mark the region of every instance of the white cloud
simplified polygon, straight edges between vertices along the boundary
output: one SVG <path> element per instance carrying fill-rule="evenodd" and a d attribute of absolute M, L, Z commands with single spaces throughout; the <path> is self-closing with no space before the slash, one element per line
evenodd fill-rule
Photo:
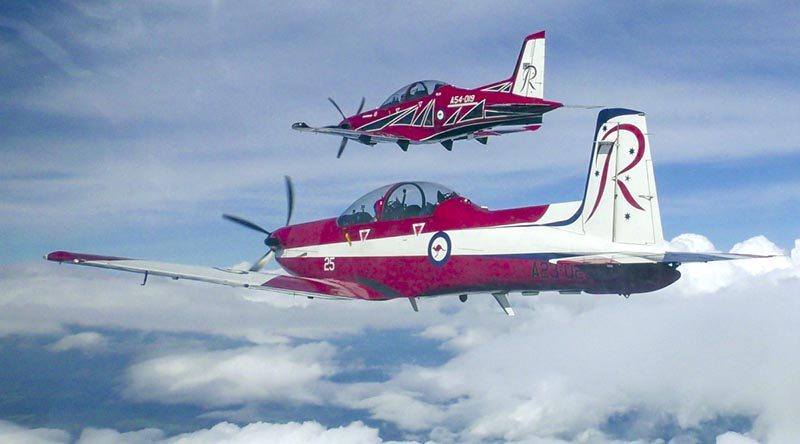
<path fill-rule="evenodd" d="M 210 428 L 168 437 L 161 430 L 149 429 L 127 432 L 121 432 L 111 429 L 85 428 L 73 444 L 213 444 L 219 443 L 234 444 L 258 444 L 266 442 L 280 444 L 331 444 L 342 443 L 365 444 L 379 444 L 385 442 L 379 437 L 378 430 L 367 426 L 358 421 L 342 427 L 327 428 L 312 420 L 303 423 L 291 422 L 282 424 L 258 422 L 240 426 L 224 422 Z M 66 444 L 73 443 L 68 433 L 53 429 L 27 429 L 5 421 L 0 421 L 0 438 L 4 444 Z"/>
<path fill-rule="evenodd" d="M 759 444 L 759 442 L 749 437 L 733 432 L 727 432 L 727 433 L 717 436 L 716 440 L 716 444 Z"/>
<path fill-rule="evenodd" d="M 800 434 L 794 417 L 800 392 L 796 374 L 800 374 L 800 311 L 796 291 L 800 277 L 800 262 L 785 257 L 766 260 L 767 266 L 755 260 L 681 267 L 683 279 L 658 293 L 635 295 L 629 300 L 613 296 L 567 296 L 545 293 L 537 297 L 510 296 L 519 316 L 505 318 L 490 296 L 474 295 L 464 305 L 455 298 L 422 299 L 420 313 L 413 313 L 404 300 L 382 303 L 297 300 L 264 292 L 261 304 L 244 300 L 246 291 L 153 279 L 146 287 L 139 287 L 137 278 L 108 272 L 47 264 L 7 267 L 0 282 L 0 325 L 6 333 L 27 334 L 78 324 L 85 328 L 122 328 L 214 334 L 237 339 L 247 338 L 260 344 L 224 350 L 184 350 L 179 343 L 130 367 L 125 394 L 132 399 L 213 407 L 216 417 L 235 417 L 236 411 L 219 408 L 250 409 L 238 417 L 257 420 L 259 402 L 310 404 L 364 411 L 367 417 L 394 424 L 414 437 L 420 435 L 446 442 L 473 442 L 496 440 L 539 442 L 607 442 L 615 439 L 598 431 L 614 415 L 645 412 L 635 427 L 645 435 L 667 417 L 688 430 L 720 417 L 745 416 L 755 421 L 748 435 L 764 443 L 781 444 Z M 351 334 L 364 341 L 363 331 L 399 329 L 415 330 L 422 338 L 437 340 L 454 357 L 443 365 L 396 365 L 385 370 L 391 375 L 387 382 L 335 382 L 331 377 L 345 371 L 335 359 L 342 351 L 320 340 Z M 684 234 L 671 241 L 672 248 L 693 251 L 714 248 L 705 236 Z M 769 240 L 756 236 L 733 247 L 734 251 L 765 254 L 780 251 Z"/>
<path fill-rule="evenodd" d="M 791 251 L 791 256 L 790 256 L 795 264 L 796 264 L 800 263 L 800 239 L 796 239 L 794 243 L 794 247 Z"/>
<path fill-rule="evenodd" d="M 604 296 L 542 297 L 533 305 L 537 310 L 517 317 L 509 331 L 490 331 L 485 341 L 462 350 L 457 357 L 441 367 L 405 366 L 389 383 L 363 387 L 358 396 L 374 403 L 369 408 L 374 416 L 391 421 L 389 411 L 423 411 L 434 421 L 459 433 L 458 441 L 515 440 L 537 437 L 577 437 L 601 426 L 611 415 L 645 409 L 674 417 L 682 428 L 698 427 L 721 416 L 740 415 L 756 417 L 753 435 L 765 442 L 784 444 L 800 434 L 797 423 L 791 416 L 799 408 L 800 384 L 794 375 L 800 373 L 800 321 L 796 291 L 798 285 L 797 268 L 787 269 L 782 261 L 767 270 L 754 260 L 739 262 L 717 289 L 673 287 L 653 294 L 635 295 L 629 301 Z M 459 314 L 450 319 L 448 328 L 430 327 L 424 335 L 447 339 L 460 329 L 483 321 Z M 774 245 L 762 238 L 753 238 L 736 249 L 762 253 L 776 252 Z M 691 271 L 697 281 L 716 278 L 718 270 L 700 264 Z M 705 292 L 702 297 L 674 297 L 689 290 Z M 683 236 L 700 244 L 708 244 L 703 237 Z M 409 429 L 404 417 L 393 421 Z M 361 401 L 351 400 L 349 406 L 359 406 Z"/>
<path fill-rule="evenodd" d="M 156 429 L 145 429 L 127 432 L 121 432 L 111 429 L 86 428 L 81 433 L 75 444 L 152 444 L 164 442 L 165 435 L 163 431 Z"/>
<path fill-rule="evenodd" d="M 76 334 L 65 336 L 49 346 L 51 350 L 58 352 L 73 350 L 94 351 L 100 350 L 106 347 L 109 341 L 108 338 L 101 334 L 96 332 L 82 332 Z"/>
<path fill-rule="evenodd" d="M 276 293 L 246 290 L 152 277 L 146 286 L 140 286 L 141 276 L 41 262 L 34 264 L 0 267 L 0 335 L 62 333 L 68 325 L 76 325 L 85 329 L 116 328 L 213 334 L 264 344 L 286 343 L 288 338 L 317 339 L 357 333 L 369 328 L 406 328 L 425 324 L 425 318 L 409 316 L 410 307 L 406 301 L 393 301 L 380 304 L 380 310 L 376 311 L 374 302 L 310 300 L 303 297 L 293 297 Z M 348 315 L 360 322 L 342 322 Z M 297 323 L 299 317 L 305 322 Z"/>
<path fill-rule="evenodd" d="M 221 406 L 242 404 L 253 401 L 269 401 L 298 402 L 320 404 L 322 400 L 320 390 L 322 380 L 336 372 L 332 359 L 336 349 L 325 343 L 314 343 L 291 347 L 279 345 L 248 347 L 230 350 L 197 352 L 169 355 L 151 359 L 135 364 L 129 369 L 125 394 L 134 400 L 154 400 L 166 403 L 193 403 L 208 406 Z"/>
<path fill-rule="evenodd" d="M 772 255 L 777 257 L 703 263 L 694 263 L 684 264 L 680 269 L 683 277 L 674 285 L 685 295 L 696 295 L 714 292 L 746 279 L 750 276 L 765 274 L 774 271 L 785 270 L 791 275 L 792 263 L 791 259 L 783 255 L 784 251 L 764 236 L 756 236 L 738 243 L 731 248 L 730 253 L 762 255 L 767 256 Z M 701 235 L 695 234 L 682 234 L 668 242 L 667 248 L 672 251 L 689 252 L 702 252 L 717 251 L 709 239 Z M 787 274 L 778 272 L 774 276 L 781 277 Z"/>
<path fill-rule="evenodd" d="M 0 440 L 5 444 L 61 444 L 69 441 L 69 434 L 61 430 L 45 428 L 28 429 L 17 425 L 11 422 L 0 420 Z"/>
<path fill-rule="evenodd" d="M 272 442 L 281 444 L 308 443 L 330 444 L 347 442 L 361 444 L 382 443 L 377 430 L 366 426 L 360 422 L 355 422 L 343 427 L 327 429 L 315 422 L 305 422 L 303 423 L 271 424 L 267 423 L 256 423 L 241 427 L 227 423 L 221 423 L 212 428 L 177 436 L 169 440 L 170 444 L 207 444 L 222 442 L 233 444 L 238 444 Z"/>

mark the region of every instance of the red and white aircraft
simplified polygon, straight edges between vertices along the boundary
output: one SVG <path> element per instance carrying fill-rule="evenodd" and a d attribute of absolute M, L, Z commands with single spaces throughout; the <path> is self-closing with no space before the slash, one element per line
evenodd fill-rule
<path fill-rule="evenodd" d="M 507 314 L 514 314 L 506 295 L 514 291 L 528 296 L 543 291 L 626 295 L 658 290 L 678 280 L 681 275 L 677 269 L 681 263 L 762 257 L 736 254 L 666 252 L 644 113 L 623 109 L 607 109 L 599 112 L 583 200 L 492 211 L 480 206 L 441 185 L 428 182 L 402 182 L 376 189 L 357 200 L 338 217 L 293 225 L 270 232 L 249 221 L 233 216 L 224 217 L 268 235 L 265 241 L 270 250 L 249 271 L 182 265 L 59 251 L 48 254 L 47 260 L 142 273 L 169 277 L 315 297 L 381 300 L 404 298 L 418 311 L 417 298 L 457 293 L 464 302 L 471 293 L 491 293 Z M 259 272 L 273 255 L 289 275 Z M 292 184 L 287 180 L 290 218 L 293 205 Z"/>
<path fill-rule="evenodd" d="M 452 150 L 453 141 L 473 138 L 486 145 L 488 137 L 516 132 L 537 130 L 540 126 L 543 114 L 564 105 L 543 99 L 545 48 L 545 32 L 541 31 L 526 37 L 519 55 L 514 73 L 510 78 L 473 89 L 464 89 L 436 80 L 417 81 L 403 87 L 393 94 L 379 107 L 362 113 L 364 98 L 354 116 L 346 117 L 339 106 L 328 98 L 344 119 L 338 125 L 312 127 L 300 121 L 291 126 L 295 130 L 342 136 L 337 158 L 340 157 L 348 141 L 354 140 L 371 146 L 383 141 L 397 143 L 405 152 L 410 144 L 440 143 L 448 150 Z"/>

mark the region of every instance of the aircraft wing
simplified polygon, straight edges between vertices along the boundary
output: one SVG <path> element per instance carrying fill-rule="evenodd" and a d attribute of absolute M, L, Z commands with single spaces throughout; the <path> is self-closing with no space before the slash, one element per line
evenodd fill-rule
<path fill-rule="evenodd" d="M 119 257 L 58 251 L 47 254 L 46 259 L 50 261 L 117 270 L 145 274 L 145 280 L 149 275 L 169 277 L 176 280 L 184 279 L 216 284 L 262 290 L 269 290 L 287 294 L 336 299 L 389 299 L 396 296 L 382 293 L 366 284 L 328 279 L 315 279 L 270 273 L 211 267 L 187 265 L 141 260 Z"/>
<path fill-rule="evenodd" d="M 664 263 L 681 263 L 704 262 L 745 259 L 765 258 L 774 257 L 774 255 L 759 255 L 724 253 L 700 253 L 678 252 L 667 252 L 658 254 L 642 253 L 616 253 L 607 253 L 579 255 L 552 259 L 549 262 L 556 264 L 591 265 L 647 264 Z"/>
<path fill-rule="evenodd" d="M 292 125 L 292 129 L 303 132 L 309 132 L 321 134 L 328 134 L 346 138 L 368 144 L 374 144 L 380 142 L 396 142 L 402 139 L 396 137 L 378 134 L 374 132 L 361 131 L 350 129 L 346 129 L 336 126 L 313 127 L 308 125 L 304 122 L 297 122 Z"/>

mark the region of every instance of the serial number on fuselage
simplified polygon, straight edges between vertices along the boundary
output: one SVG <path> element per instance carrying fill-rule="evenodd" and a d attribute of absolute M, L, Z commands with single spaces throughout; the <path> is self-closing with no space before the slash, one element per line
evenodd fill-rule
<path fill-rule="evenodd" d="M 475 101 L 475 95 L 463 95 L 459 96 L 455 96 L 451 97 L 450 104 L 452 105 L 456 104 L 460 104 L 471 103 Z"/>
<path fill-rule="evenodd" d="M 576 266 L 571 264 L 552 264 L 548 262 L 537 262 L 533 264 L 531 275 L 534 279 L 561 279 L 582 280 L 586 280 L 586 274 Z"/>

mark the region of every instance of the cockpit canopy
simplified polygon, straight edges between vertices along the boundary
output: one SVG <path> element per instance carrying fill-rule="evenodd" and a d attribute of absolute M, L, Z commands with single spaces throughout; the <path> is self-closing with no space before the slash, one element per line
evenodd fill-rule
<path fill-rule="evenodd" d="M 435 80 L 425 80 L 421 81 L 417 81 L 403 87 L 387 98 L 387 100 L 379 108 L 384 108 L 410 100 L 429 95 L 441 87 L 448 84 L 444 82 Z"/>
<path fill-rule="evenodd" d="M 380 221 L 397 220 L 416 217 L 422 217 L 431 215 L 439 204 L 448 199 L 458 196 L 453 190 L 438 184 L 429 182 L 401 182 L 379 188 L 364 195 L 347 208 L 337 220 L 338 226 L 346 226 Z"/>

